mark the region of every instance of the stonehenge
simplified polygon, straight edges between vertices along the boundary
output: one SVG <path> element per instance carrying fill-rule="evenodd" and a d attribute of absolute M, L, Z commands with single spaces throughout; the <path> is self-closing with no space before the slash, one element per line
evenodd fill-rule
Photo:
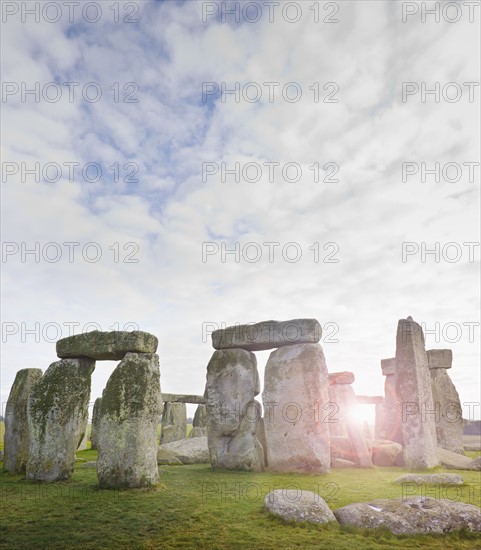
<path fill-rule="evenodd" d="M 96 399 L 92 412 L 91 449 L 98 449 L 97 472 L 100 489 L 146 487 L 159 483 L 157 427 L 162 414 L 160 443 L 197 446 L 207 444 L 211 466 L 216 469 L 235 469 L 261 472 L 267 468 L 274 472 L 324 474 L 336 467 L 404 466 L 412 470 L 432 468 L 440 464 L 468 465 L 471 461 L 464 456 L 462 411 L 459 395 L 447 371 L 452 367 L 452 350 L 442 349 L 426 350 L 422 328 L 409 317 L 398 321 L 394 358 L 381 359 L 381 370 L 384 377 L 384 396 L 356 395 L 352 386 L 355 380 L 353 371 L 329 372 L 320 340 L 322 331 L 317 319 L 299 319 L 232 326 L 212 332 L 213 355 L 207 365 L 204 395 L 161 393 L 157 337 L 145 332 L 92 332 L 58 340 L 56 347 L 58 359 L 45 371 L 29 368 L 18 371 L 6 405 L 4 467 L 11 475 L 25 474 L 27 481 L 52 482 L 72 479 L 76 451 L 85 448 L 92 372 L 100 359 L 120 361 L 109 378 L 101 398 Z M 356 414 L 357 407 L 376 406 L 375 440 L 365 430 Z M 265 366 L 262 398 L 255 351 L 272 350 Z M 197 404 L 190 438 L 204 438 L 187 444 L 187 404 Z"/>

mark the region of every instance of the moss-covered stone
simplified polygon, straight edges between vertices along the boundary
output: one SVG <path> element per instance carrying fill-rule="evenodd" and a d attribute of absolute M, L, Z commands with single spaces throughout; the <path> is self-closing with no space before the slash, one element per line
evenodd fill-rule
<path fill-rule="evenodd" d="M 76 450 L 83 437 L 88 416 L 88 405 L 90 396 L 91 374 L 95 367 L 95 360 L 84 359 L 64 359 L 51 364 L 43 376 L 33 388 L 28 399 L 27 412 L 30 437 L 29 459 L 26 470 L 26 479 L 40 481 L 56 481 L 70 479 L 74 467 Z"/>
<path fill-rule="evenodd" d="M 24 473 L 28 459 L 29 447 L 29 438 L 27 414 L 27 404 L 29 395 L 35 385 L 42 376 L 42 369 L 23 369 L 17 372 L 5 409 L 4 464 L 4 469 L 13 474 L 17 474 Z"/>
<path fill-rule="evenodd" d="M 98 461 L 97 468 L 100 488 L 129 487 L 140 487 L 152 485 L 158 482 L 156 429 L 161 411 L 161 402 L 159 360 L 156 354 L 128 353 L 111 375 L 103 393 L 100 409 L 100 419 L 98 435 Z"/>
<path fill-rule="evenodd" d="M 97 360 L 122 360 L 127 352 L 148 353 L 155 353 L 158 345 L 158 341 L 157 337 L 149 333 L 140 331 L 113 331 L 109 332 L 93 331 L 64 338 L 57 342 L 56 347 L 58 357 L 63 358 L 67 358 L 88 357 Z"/>

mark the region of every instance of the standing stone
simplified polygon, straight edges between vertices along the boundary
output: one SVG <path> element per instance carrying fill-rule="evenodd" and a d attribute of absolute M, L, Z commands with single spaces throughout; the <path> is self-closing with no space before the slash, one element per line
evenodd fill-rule
<path fill-rule="evenodd" d="M 448 349 L 434 349 L 427 352 L 434 406 L 436 413 L 436 428 L 437 442 L 438 446 L 456 453 L 464 455 L 463 436 L 464 427 L 463 422 L 461 405 L 459 395 L 447 371 L 452 365 L 452 351 Z"/>
<path fill-rule="evenodd" d="M 161 409 L 161 399 L 159 361 L 158 354 L 127 353 L 109 378 L 102 397 L 100 413 L 100 426 L 98 434 L 98 445 L 99 449 L 97 469 L 100 488 L 125 487 L 143 487 L 158 483 L 156 428 Z"/>
<path fill-rule="evenodd" d="M 161 445 L 181 440 L 186 438 L 187 420 L 186 403 L 170 402 L 166 402 L 164 408 L 161 424 L 162 428 L 160 440 Z"/>
<path fill-rule="evenodd" d="M 395 358 L 381 359 L 381 367 L 383 375 L 386 377 L 384 386 L 385 398 L 383 403 L 376 405 L 376 438 L 381 439 L 385 439 L 399 443 L 402 443 L 401 423 L 401 409 L 396 394 L 395 370 L 396 362 Z"/>
<path fill-rule="evenodd" d="M 401 420 L 401 427 L 403 442 L 403 455 L 406 468 L 411 469 L 418 469 L 431 468 L 439 465 L 437 446 L 435 423 L 433 416 L 433 398 L 431 388 L 431 382 L 423 332 L 421 326 L 409 318 L 399 320 L 398 325 L 396 343 L 396 393 L 402 413 Z"/>
<path fill-rule="evenodd" d="M 353 404 L 349 402 L 352 391 L 350 385 L 355 381 L 354 373 L 346 371 L 342 372 L 328 374 L 329 384 L 328 390 L 329 394 L 329 401 L 330 413 L 327 419 L 329 426 L 330 436 L 347 436 L 347 422 L 349 414 L 349 406 Z"/>
<path fill-rule="evenodd" d="M 83 438 L 88 415 L 88 405 L 90 396 L 91 374 L 95 367 L 95 361 L 84 358 L 78 359 L 65 359 L 52 363 L 39 381 L 33 388 L 28 399 L 27 412 L 30 437 L 29 458 L 26 469 L 26 478 L 29 480 L 50 482 L 70 479 L 74 469 L 76 449 Z"/>
<path fill-rule="evenodd" d="M 199 404 L 194 415 L 192 429 L 190 436 L 191 437 L 207 436 L 206 411 L 206 406 L 203 404 Z"/>
<path fill-rule="evenodd" d="M 217 330 L 212 333 L 212 343 L 214 348 L 218 350 L 223 349 L 241 348 L 250 351 L 257 351 L 278 348 L 282 346 L 304 343 L 318 343 L 322 335 L 322 327 L 316 319 L 293 319 L 293 320 L 282 322 L 270 320 L 250 325 L 237 325 Z"/>
<path fill-rule="evenodd" d="M 77 451 L 82 451 L 87 449 L 88 433 L 88 418 L 83 427 L 83 436 L 78 445 Z"/>
<path fill-rule="evenodd" d="M 3 468 L 13 474 L 17 474 L 24 473 L 28 459 L 29 447 L 29 436 L 27 414 L 27 403 L 29 395 L 32 389 L 42 376 L 42 369 L 23 369 L 17 372 L 17 373 L 7 401 L 5 413 L 5 423 Z"/>
<path fill-rule="evenodd" d="M 323 407 L 329 402 L 328 383 L 328 375 L 322 347 L 318 344 L 298 344 L 279 348 L 271 353 L 266 366 L 263 400 L 268 462 L 271 470 L 282 472 L 329 473 L 330 465 L 329 426 L 325 418 L 327 409 Z"/>
<path fill-rule="evenodd" d="M 207 424 L 205 423 L 207 422 L 206 417 L 206 406 L 202 404 L 198 405 L 198 406 L 194 415 L 193 422 L 193 427 L 205 428 Z"/>
<path fill-rule="evenodd" d="M 257 425 L 261 415 L 260 404 L 254 400 L 260 389 L 256 358 L 254 354 L 241 348 L 215 351 L 207 367 L 207 377 L 205 393 L 206 403 L 208 443 L 212 468 L 218 468 L 262 471 L 264 467 L 263 452 L 262 446 L 256 437 Z"/>
<path fill-rule="evenodd" d="M 98 433 L 100 421 L 100 414 L 102 398 L 97 398 L 94 403 L 92 416 L 91 431 L 90 440 L 91 438 L 91 449 L 98 449 Z"/>

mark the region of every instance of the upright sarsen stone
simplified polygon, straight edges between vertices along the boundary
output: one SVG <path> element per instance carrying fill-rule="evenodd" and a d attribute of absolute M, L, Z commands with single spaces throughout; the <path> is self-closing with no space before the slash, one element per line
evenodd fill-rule
<path fill-rule="evenodd" d="M 436 431 L 438 446 L 456 453 L 464 455 L 463 435 L 464 427 L 462 415 L 462 409 L 459 395 L 447 371 L 452 365 L 452 351 L 448 349 L 435 349 L 427 351 L 428 361 L 430 371 L 432 392 L 435 412 Z"/>
<path fill-rule="evenodd" d="M 328 383 L 328 375 L 322 347 L 318 344 L 298 344 L 277 349 L 270 354 L 265 370 L 265 379 L 263 395 L 264 422 L 269 469 L 284 472 L 326 473 L 330 470 L 329 424 L 325 422 L 326 409 L 323 407 L 329 402 Z"/>
<path fill-rule="evenodd" d="M 5 412 L 5 424 L 4 447 L 3 468 L 13 474 L 17 474 L 24 473 L 28 459 L 29 447 L 29 437 L 27 413 L 27 404 L 30 393 L 35 385 L 42 376 L 42 370 L 30 368 L 18 371 L 11 389 L 7 402 Z"/>
<path fill-rule="evenodd" d="M 238 469 L 260 471 L 264 469 L 263 448 L 256 436 L 258 422 L 262 415 L 260 405 L 254 399 L 260 390 L 260 386 L 256 358 L 254 354 L 241 348 L 215 351 L 207 367 L 207 376 L 205 393 L 208 442 L 212 468 Z"/>
<path fill-rule="evenodd" d="M 94 403 L 92 416 L 91 431 L 90 440 L 91 438 L 91 449 L 98 449 L 98 434 L 100 419 L 100 414 L 101 404 L 102 398 L 97 398 Z"/>
<path fill-rule="evenodd" d="M 395 378 L 397 399 L 402 412 L 401 425 L 403 444 L 403 455 L 405 466 L 411 469 L 418 469 L 431 468 L 439 465 L 439 458 L 437 448 L 435 421 L 433 415 L 433 398 L 431 388 L 431 382 L 423 332 L 420 325 L 416 323 L 410 318 L 399 320 L 398 325 L 396 343 L 396 374 Z"/>
<path fill-rule="evenodd" d="M 109 378 L 102 397 L 100 412 L 100 425 L 98 435 L 98 443 L 99 451 L 97 465 L 99 484 L 101 488 L 150 486 L 158 482 L 156 430 L 162 407 L 160 385 L 159 358 L 157 354 L 127 353 Z"/>
<path fill-rule="evenodd" d="M 95 367 L 95 360 L 84 359 L 65 359 L 52 363 L 41 378 L 34 386 L 28 399 L 27 411 L 30 437 L 29 457 L 26 469 L 26 478 L 30 480 L 51 482 L 70 479 L 74 468 L 76 449 L 83 438 L 88 415 L 88 405 L 90 396 L 91 374 Z"/>
<path fill-rule="evenodd" d="M 165 444 L 181 440 L 186 438 L 187 420 L 187 412 L 185 403 L 175 402 L 167 402 L 164 406 L 161 425 L 162 430 L 161 432 L 160 443 Z"/>

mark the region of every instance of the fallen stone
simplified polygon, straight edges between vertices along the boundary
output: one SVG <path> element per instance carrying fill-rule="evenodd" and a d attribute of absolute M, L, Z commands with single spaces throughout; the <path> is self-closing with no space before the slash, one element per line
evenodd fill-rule
<path fill-rule="evenodd" d="M 417 485 L 428 484 L 451 485 L 463 485 L 464 483 L 463 479 L 459 475 L 455 474 L 443 473 L 436 474 L 407 474 L 402 476 L 398 478 L 394 481 L 395 484 L 412 483 Z"/>
<path fill-rule="evenodd" d="M 347 505 L 334 511 L 335 516 L 340 524 L 363 528 L 386 528 L 394 534 L 399 535 L 430 534 L 428 533 L 442 534 L 463 529 L 473 532 L 481 532 L 481 511 L 473 505 L 446 499 L 437 499 L 419 496 L 401 499 L 382 499 Z"/>
<path fill-rule="evenodd" d="M 108 332 L 92 331 L 64 338 L 56 342 L 56 348 L 58 357 L 63 358 L 69 358 L 88 357 L 95 360 L 122 360 L 128 352 L 145 353 L 155 353 L 158 345 L 158 340 L 156 336 L 142 331 L 114 331 Z"/>
<path fill-rule="evenodd" d="M 352 384 L 355 380 L 354 373 L 347 371 L 342 371 L 344 372 L 330 373 L 328 375 L 330 385 L 337 384 Z"/>
<path fill-rule="evenodd" d="M 472 459 L 468 457 L 442 448 L 438 448 L 439 455 L 440 459 L 442 465 L 449 469 L 470 470 L 471 468 Z"/>
<path fill-rule="evenodd" d="M 400 444 L 393 442 L 389 443 L 370 447 L 373 464 L 377 466 L 395 466 L 399 465 L 400 458 L 402 458 L 402 447 Z"/>
<path fill-rule="evenodd" d="M 162 404 L 160 386 L 159 359 L 156 354 L 138 353 L 127 353 L 111 375 L 104 390 L 101 405 L 98 444 L 99 449 L 97 470 L 100 488 L 127 487 L 144 487 L 158 483 L 156 431 Z"/>
<path fill-rule="evenodd" d="M 75 456 L 79 443 L 83 438 L 88 416 L 88 405 L 90 396 L 91 374 L 95 367 L 95 361 L 84 358 L 78 359 L 65 359 L 52 363 L 41 378 L 33 387 L 28 399 L 27 412 L 30 438 L 29 457 L 26 469 L 26 480 L 53 482 L 70 479 L 74 469 Z"/>
<path fill-rule="evenodd" d="M 27 404 L 30 393 L 35 385 L 42 377 L 42 369 L 23 369 L 18 371 L 13 384 L 6 405 L 5 416 L 4 452 L 3 463 L 4 469 L 13 474 L 20 474 L 25 472 L 28 459 L 30 440 L 29 436 L 27 412 Z"/>
<path fill-rule="evenodd" d="M 263 448 L 256 436 L 258 421 L 261 417 L 260 404 L 254 399 L 260 390 L 260 385 L 255 354 L 243 349 L 229 349 L 215 351 L 207 367 L 207 376 L 205 393 L 206 401 L 208 444 L 212 467 L 217 468 L 262 471 L 264 467 Z"/>
<path fill-rule="evenodd" d="M 421 326 L 409 318 L 399 320 L 396 339 L 396 370 L 395 381 L 396 393 L 398 401 L 403 404 L 405 414 L 401 426 L 403 445 L 403 456 L 405 464 L 408 469 L 419 469 L 432 468 L 440 464 L 437 449 L 436 429 L 433 415 L 422 415 L 423 410 L 431 411 L 434 409 L 427 355 L 425 349 L 424 336 Z"/>
<path fill-rule="evenodd" d="M 470 452 L 477 452 L 481 451 L 481 443 L 480 445 L 474 444 L 464 444 L 464 450 Z"/>
<path fill-rule="evenodd" d="M 174 452 L 166 449 L 164 449 L 159 446 L 157 452 L 157 464 L 162 465 L 181 465 L 182 463 L 176 456 Z"/>
<path fill-rule="evenodd" d="M 235 348 L 241 348 L 250 351 L 259 351 L 277 348 L 284 346 L 305 343 L 318 343 L 322 335 L 322 327 L 316 319 L 296 319 L 283 322 L 270 320 L 250 325 L 237 325 L 217 330 L 212 333 L 212 342 L 213 346 L 216 350 Z"/>
<path fill-rule="evenodd" d="M 319 524 L 325 524 L 331 522 L 337 523 L 335 516 L 323 498 L 314 492 L 285 489 L 271 491 L 264 499 L 264 506 L 270 513 L 283 519 L 288 521 L 303 522 L 309 522 Z"/>
<path fill-rule="evenodd" d="M 357 467 L 356 463 L 352 461 L 339 458 L 334 458 L 332 459 L 331 460 L 331 467 L 334 468 L 355 468 Z"/>
<path fill-rule="evenodd" d="M 97 461 L 86 461 L 86 462 L 79 464 L 78 468 L 79 467 L 82 468 L 97 468 Z"/>
<path fill-rule="evenodd" d="M 207 437 L 197 437 L 195 438 L 189 438 L 159 446 L 159 452 L 167 451 L 173 454 L 182 464 L 210 463 L 210 458 Z"/>
<path fill-rule="evenodd" d="M 481 469 L 481 456 L 472 460 L 470 467 L 471 470 L 480 471 Z"/>

